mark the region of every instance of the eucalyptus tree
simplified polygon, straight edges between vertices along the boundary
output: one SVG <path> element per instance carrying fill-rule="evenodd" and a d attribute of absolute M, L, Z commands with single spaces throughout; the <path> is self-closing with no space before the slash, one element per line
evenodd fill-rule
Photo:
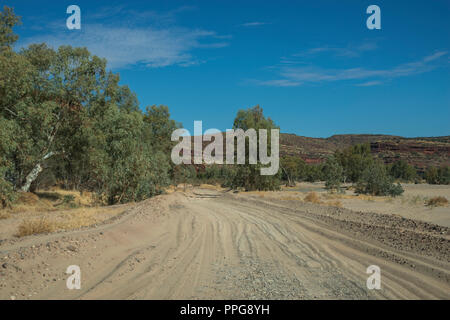
<path fill-rule="evenodd" d="M 167 133 L 178 126 L 171 118 L 167 107 L 150 108 L 145 115 L 141 112 L 136 95 L 126 86 L 119 85 L 119 75 L 107 70 L 107 61 L 92 54 L 86 49 L 64 46 L 54 49 L 44 44 L 33 44 L 17 52 L 11 49 L 17 37 L 11 29 L 20 21 L 11 9 L 5 8 L 0 15 L 0 204 L 4 205 L 11 201 L 15 191 L 20 190 L 26 192 L 36 185 L 36 180 L 46 174 L 53 174 L 56 180 L 64 180 L 67 186 L 95 191 L 109 203 L 140 200 L 161 192 L 161 187 L 168 183 L 169 161 L 165 153 L 170 143 Z"/>
<path fill-rule="evenodd" d="M 263 165 L 258 161 L 256 164 L 250 164 L 248 155 L 249 151 L 249 145 L 247 140 L 246 142 L 246 163 L 242 165 L 237 165 L 231 184 L 231 187 L 236 188 L 243 188 L 248 191 L 253 190 L 275 190 L 279 189 L 280 182 L 279 177 L 280 173 L 273 175 L 261 175 L 261 168 Z M 267 150 L 271 150 L 271 129 L 279 129 L 272 119 L 264 117 L 263 110 L 258 104 L 257 106 L 244 110 L 239 110 L 234 121 L 233 129 L 241 129 L 245 131 L 252 129 L 256 130 L 257 140 L 262 139 L 259 135 L 259 130 L 263 129 L 267 130 Z M 260 152 L 258 150 L 257 155 L 259 161 Z"/>

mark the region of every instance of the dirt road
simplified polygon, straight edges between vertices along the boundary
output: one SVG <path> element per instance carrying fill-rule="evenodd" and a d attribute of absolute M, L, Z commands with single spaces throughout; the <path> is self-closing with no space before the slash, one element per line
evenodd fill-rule
<path fill-rule="evenodd" d="M 450 233 L 448 228 L 402 218 L 397 216 L 355 212 L 344 209 L 287 201 L 267 200 L 246 194 L 195 189 L 184 193 L 178 192 L 157 197 L 138 204 L 116 219 L 97 227 L 73 232 L 4 240 L 0 245 L 0 299 L 379 299 L 450 298 Z M 71 265 L 78 265 L 81 269 L 81 290 L 67 290 L 65 269 Z M 368 290 L 366 268 L 374 264 L 381 268 L 381 290 Z"/>

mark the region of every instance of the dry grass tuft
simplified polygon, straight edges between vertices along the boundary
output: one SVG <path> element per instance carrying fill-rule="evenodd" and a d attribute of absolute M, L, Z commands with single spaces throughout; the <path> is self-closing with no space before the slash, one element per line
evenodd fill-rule
<path fill-rule="evenodd" d="M 23 192 L 19 193 L 19 198 L 18 196 L 17 202 L 22 204 L 25 205 L 33 206 L 37 204 L 39 202 L 39 198 L 36 194 L 28 192 L 26 193 Z"/>
<path fill-rule="evenodd" d="M 54 187 L 47 190 L 39 190 L 34 193 L 21 193 L 17 202 L 10 208 L 4 210 L 0 210 L 0 220 L 5 219 L 12 219 L 14 225 L 19 224 L 15 234 L 18 237 L 23 237 L 31 235 L 61 231 L 77 230 L 84 227 L 88 227 L 108 220 L 122 213 L 131 206 L 124 205 L 108 207 L 110 206 L 102 207 L 103 203 L 98 200 L 93 193 L 70 190 L 64 190 L 58 187 Z"/>
<path fill-rule="evenodd" d="M 18 230 L 16 236 L 21 237 L 38 234 L 47 233 L 53 232 L 56 229 L 54 223 L 50 222 L 49 220 L 45 218 L 40 218 L 42 219 L 25 220 L 19 225 Z"/>
<path fill-rule="evenodd" d="M 9 211 L 15 213 L 27 212 L 31 213 L 56 211 L 62 209 L 73 209 L 81 207 L 90 207 L 97 204 L 98 200 L 93 193 L 87 192 L 82 192 L 71 190 L 65 190 L 55 187 L 49 190 L 43 191 L 38 191 L 34 193 L 20 193 L 19 198 Z"/>
<path fill-rule="evenodd" d="M 345 196 L 343 194 L 333 193 L 327 192 L 329 193 L 322 194 L 322 198 L 326 200 L 332 200 L 341 199 Z"/>
<path fill-rule="evenodd" d="M 19 226 L 16 236 L 21 237 L 37 234 L 54 232 L 59 231 L 63 231 L 76 230 L 84 227 L 88 227 L 98 223 L 100 223 L 124 212 L 126 207 L 124 206 L 120 206 L 116 207 L 100 207 L 82 208 L 52 212 L 51 217 L 46 216 L 42 216 L 38 218 L 25 218 Z"/>
<path fill-rule="evenodd" d="M 5 219 L 7 219 L 11 217 L 11 216 L 10 212 L 6 211 L 0 211 L 0 220 Z"/>
<path fill-rule="evenodd" d="M 299 196 L 295 197 L 297 196 L 283 196 L 285 197 L 280 197 L 280 200 L 291 201 L 302 201 L 302 200 Z"/>
<path fill-rule="evenodd" d="M 318 204 L 321 203 L 319 197 L 316 192 L 311 192 L 307 194 L 304 200 L 304 201 Z"/>
<path fill-rule="evenodd" d="M 425 201 L 424 198 L 418 195 L 416 195 L 411 198 L 410 203 L 413 205 L 423 205 Z"/>
<path fill-rule="evenodd" d="M 342 202 L 338 200 L 333 200 L 335 201 L 330 201 L 326 203 L 329 206 L 335 207 L 339 207 L 339 208 L 343 207 L 343 206 Z"/>
<path fill-rule="evenodd" d="M 105 221 L 124 212 L 127 206 L 118 206 L 116 207 L 98 207 L 82 208 L 63 210 L 55 212 L 55 211 L 44 213 L 36 213 L 37 217 L 32 218 L 30 217 L 25 218 L 19 226 L 15 236 L 22 237 L 37 234 L 54 232 L 59 231 L 63 231 L 76 230 L 84 227 L 88 227 Z"/>
<path fill-rule="evenodd" d="M 448 201 L 445 197 L 441 196 L 437 196 L 439 197 L 434 197 L 426 201 L 426 205 L 431 207 L 444 206 L 448 205 Z"/>
<path fill-rule="evenodd" d="M 53 188 L 51 193 L 47 193 L 50 197 L 53 192 L 54 197 L 55 195 L 55 200 L 59 203 L 65 199 L 71 198 L 73 203 L 74 203 L 78 206 L 88 207 L 93 205 L 96 201 L 97 200 L 95 196 L 92 192 L 87 192 L 85 191 L 81 192 L 73 190 L 66 190 L 58 188 Z"/>
<path fill-rule="evenodd" d="M 79 209 L 63 211 L 54 218 L 57 219 L 56 228 L 58 230 L 73 230 L 81 228 L 90 226 L 101 222 L 120 214 L 124 212 L 124 208 L 120 207 L 115 208 L 107 207 L 101 207 L 97 208 L 79 208 Z"/>

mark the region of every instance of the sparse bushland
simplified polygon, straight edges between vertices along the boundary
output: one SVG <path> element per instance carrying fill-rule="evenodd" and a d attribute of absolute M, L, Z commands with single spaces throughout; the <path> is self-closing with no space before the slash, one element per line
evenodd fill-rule
<path fill-rule="evenodd" d="M 302 176 L 302 180 L 309 182 L 315 182 L 322 181 L 324 180 L 323 165 L 324 164 L 312 164 L 310 165 L 306 165 L 303 167 Z"/>
<path fill-rule="evenodd" d="M 412 182 L 416 180 L 417 178 L 417 171 L 413 166 L 409 165 L 406 161 L 402 160 L 399 160 L 394 163 L 388 167 L 389 174 L 395 179 L 397 179 L 406 182 Z"/>
<path fill-rule="evenodd" d="M 374 161 L 364 170 L 356 186 L 356 192 L 359 193 L 372 195 L 377 196 L 397 196 L 401 195 L 404 191 L 400 184 L 394 184 L 393 178 L 387 174 L 387 170 L 385 165 L 378 161 Z"/>
<path fill-rule="evenodd" d="M 336 186 L 336 182 L 335 177 L 331 177 L 327 168 L 327 161 L 320 164 L 306 164 L 303 160 L 298 157 L 290 156 L 285 156 L 281 158 L 281 166 L 283 171 L 281 177 L 289 185 L 293 185 L 295 181 L 305 181 L 310 182 L 325 181 L 329 181 L 330 186 Z M 374 163 L 375 159 L 370 153 L 370 145 L 365 144 L 363 145 L 355 145 L 346 149 L 336 151 L 333 157 L 342 168 L 342 183 L 351 182 L 356 185 L 360 180 L 365 169 Z M 386 164 L 386 173 L 396 181 L 420 183 L 424 178 L 428 184 L 437 184 L 446 185 L 450 184 L 450 166 L 434 167 L 428 168 L 425 173 L 420 172 L 413 166 L 403 160 L 399 160 L 391 164 Z"/>
<path fill-rule="evenodd" d="M 286 186 L 295 186 L 295 181 L 299 181 L 303 176 L 304 171 L 306 164 L 301 158 L 287 155 L 281 158 L 280 160 L 281 176 L 282 180 L 286 181 Z"/>
<path fill-rule="evenodd" d="M 374 160 L 370 152 L 370 144 L 359 144 L 335 153 L 335 157 L 337 161 L 343 169 L 343 182 L 349 182 L 356 183 L 360 181 L 366 168 L 373 164 Z"/>
<path fill-rule="evenodd" d="M 190 183 L 197 183 L 198 181 L 197 174 L 197 170 L 195 166 L 191 165 L 186 165 L 183 164 L 173 167 L 172 174 L 172 180 L 175 185 L 182 184 L 184 185 L 184 190 L 186 191 L 187 184 Z"/>
<path fill-rule="evenodd" d="M 203 166 L 197 170 L 196 175 L 197 173 L 197 179 L 199 183 L 202 183 L 214 185 L 219 184 L 223 184 L 229 174 L 230 170 L 228 166 L 224 165 L 212 164 L 214 165 Z"/>
<path fill-rule="evenodd" d="M 344 179 L 344 170 L 343 168 L 335 157 L 329 157 L 325 163 L 323 168 L 325 180 L 325 188 L 331 192 L 331 193 L 336 192 L 342 192 L 341 185 Z"/>
<path fill-rule="evenodd" d="M 218 183 L 234 189 L 255 190 L 278 190 L 282 179 L 289 185 L 295 185 L 295 181 L 326 181 L 328 189 L 338 191 L 342 182 L 352 182 L 366 185 L 359 191 L 394 194 L 400 192 L 399 187 L 385 182 L 382 188 L 374 187 L 368 176 L 363 177 L 363 171 L 373 163 L 369 145 L 358 145 L 336 153 L 331 161 L 324 164 L 308 165 L 298 157 L 282 157 L 279 174 L 272 176 L 260 176 L 261 165 L 205 166 L 201 168 L 193 166 L 174 166 L 169 157 L 173 145 L 170 138 L 172 132 L 182 125 L 172 120 L 167 106 L 151 106 L 141 111 L 137 97 L 127 86 L 119 85 L 120 77 L 106 69 L 106 60 L 93 55 L 85 48 L 74 48 L 66 45 L 54 50 L 45 44 L 33 44 L 16 53 L 12 48 L 18 38 L 12 30 L 20 20 L 11 9 L 5 8 L 0 13 L 0 208 L 11 206 L 21 192 L 41 190 L 60 184 L 66 189 L 93 192 L 103 204 L 113 204 L 137 201 L 159 194 L 171 183 L 196 183 L 201 182 Z M 261 108 L 257 106 L 237 113 L 232 127 L 236 129 L 272 129 L 278 128 L 274 121 L 265 117 Z M 425 177 L 429 183 L 449 184 L 449 168 L 430 168 Z M 391 166 L 390 174 L 399 179 L 409 179 L 413 176 L 411 167 L 402 162 Z M 71 208 L 78 206 L 67 197 L 59 206 Z M 268 149 L 271 150 L 269 134 Z"/>
<path fill-rule="evenodd" d="M 324 164 L 307 164 L 304 160 L 299 157 L 285 155 L 280 158 L 280 179 L 285 182 L 286 186 L 295 186 L 295 182 L 298 181 L 316 182 L 324 180 Z"/>
<path fill-rule="evenodd" d="M 246 191 L 252 191 L 256 190 L 263 191 L 274 191 L 280 189 L 280 182 L 277 176 L 265 176 L 260 174 L 261 164 L 257 164 L 255 165 L 241 165 L 237 166 L 233 172 L 233 176 L 224 185 L 225 187 L 229 187 L 233 189 L 243 189 Z"/>
<path fill-rule="evenodd" d="M 18 192 L 27 192 L 62 184 L 66 189 L 95 192 L 105 205 L 138 201 L 161 193 L 168 184 L 181 182 L 185 183 L 205 180 L 215 180 L 233 188 L 242 188 L 246 190 L 274 190 L 280 187 L 278 176 L 261 176 L 258 165 L 244 164 L 232 169 L 226 167 L 207 169 L 204 176 L 199 175 L 196 167 L 174 166 L 169 157 L 172 148 L 171 133 L 182 126 L 170 118 L 169 109 L 165 106 L 151 106 L 141 111 L 136 95 L 126 86 L 119 85 L 120 77 L 106 69 L 106 60 L 93 55 L 85 48 L 62 46 L 55 50 L 44 44 L 33 44 L 17 53 L 11 49 L 18 37 L 13 32 L 13 27 L 20 21 L 11 9 L 5 8 L 0 17 L 0 207 L 5 207 L 14 202 Z M 262 108 L 258 107 L 239 111 L 234 122 L 235 129 L 269 129 L 269 151 L 270 147 L 270 129 L 278 128 L 271 119 L 264 116 Z M 66 199 L 60 206 L 75 207 L 74 203 Z"/>
<path fill-rule="evenodd" d="M 426 170 L 425 174 L 425 178 L 428 184 L 437 184 L 446 185 L 450 184 L 450 167 L 448 166 L 444 166 L 442 167 L 437 168 L 435 167 L 431 167 Z"/>
<path fill-rule="evenodd" d="M 375 160 L 371 154 L 369 145 L 356 145 L 342 151 L 337 151 L 334 156 L 329 157 L 323 164 L 315 165 L 307 165 L 302 161 L 296 161 L 291 157 L 284 157 L 281 162 L 284 166 L 285 174 L 281 177 L 288 180 L 288 184 L 292 184 L 293 176 L 300 180 L 312 182 L 320 180 L 325 181 L 325 187 L 331 192 L 342 192 L 342 184 L 346 182 L 352 182 L 356 192 L 362 194 L 367 194 L 375 196 L 398 196 L 404 192 L 400 184 L 394 184 L 395 178 L 402 180 L 408 180 L 416 177 L 414 168 L 403 162 L 398 162 L 391 166 L 387 166 L 380 162 Z M 287 173 L 291 173 L 289 178 Z"/>
<path fill-rule="evenodd" d="M 160 193 L 169 182 L 172 165 L 167 155 L 172 145 L 170 138 L 172 131 L 181 125 L 170 119 L 168 107 L 148 107 L 144 113 L 140 110 L 138 100 L 128 87 L 119 85 L 119 76 L 106 70 L 106 60 L 90 54 L 87 49 L 62 46 L 55 50 L 44 44 L 33 44 L 17 53 L 11 49 L 18 37 L 11 31 L 19 20 L 12 10 L 6 7 L 0 15 L 0 207 L 10 206 L 17 196 L 17 191 L 26 192 L 49 187 L 61 182 L 67 189 L 94 191 L 107 204 L 122 203 L 141 200 Z"/>

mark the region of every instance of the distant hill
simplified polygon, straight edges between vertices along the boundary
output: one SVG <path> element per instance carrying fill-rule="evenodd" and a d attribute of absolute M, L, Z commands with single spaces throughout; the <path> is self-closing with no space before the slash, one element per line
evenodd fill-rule
<path fill-rule="evenodd" d="M 307 163 L 319 163 L 323 161 L 337 150 L 340 150 L 356 144 L 370 143 L 372 152 L 376 157 L 381 159 L 386 163 L 391 163 L 397 160 L 402 159 L 422 170 L 429 166 L 433 166 L 450 165 L 450 136 L 434 137 L 405 138 L 400 136 L 382 135 L 357 134 L 335 135 L 328 138 L 314 138 L 299 136 L 292 134 L 281 134 L 280 139 L 280 151 L 281 155 L 290 155 L 299 156 L 304 159 Z"/>
<path fill-rule="evenodd" d="M 352 134 L 334 135 L 328 138 L 314 138 L 282 133 L 280 135 L 280 156 L 287 155 L 298 156 L 310 164 L 320 163 L 326 160 L 328 156 L 332 155 L 335 151 L 344 149 L 356 144 L 370 143 L 372 154 L 386 163 L 392 163 L 401 159 L 416 167 L 419 171 L 423 171 L 430 166 L 435 166 L 450 165 L 450 136 L 406 138 L 398 136 L 386 135 L 356 134 Z M 211 142 L 203 141 L 203 149 Z M 194 151 L 192 147 L 192 156 L 194 156 Z"/>

